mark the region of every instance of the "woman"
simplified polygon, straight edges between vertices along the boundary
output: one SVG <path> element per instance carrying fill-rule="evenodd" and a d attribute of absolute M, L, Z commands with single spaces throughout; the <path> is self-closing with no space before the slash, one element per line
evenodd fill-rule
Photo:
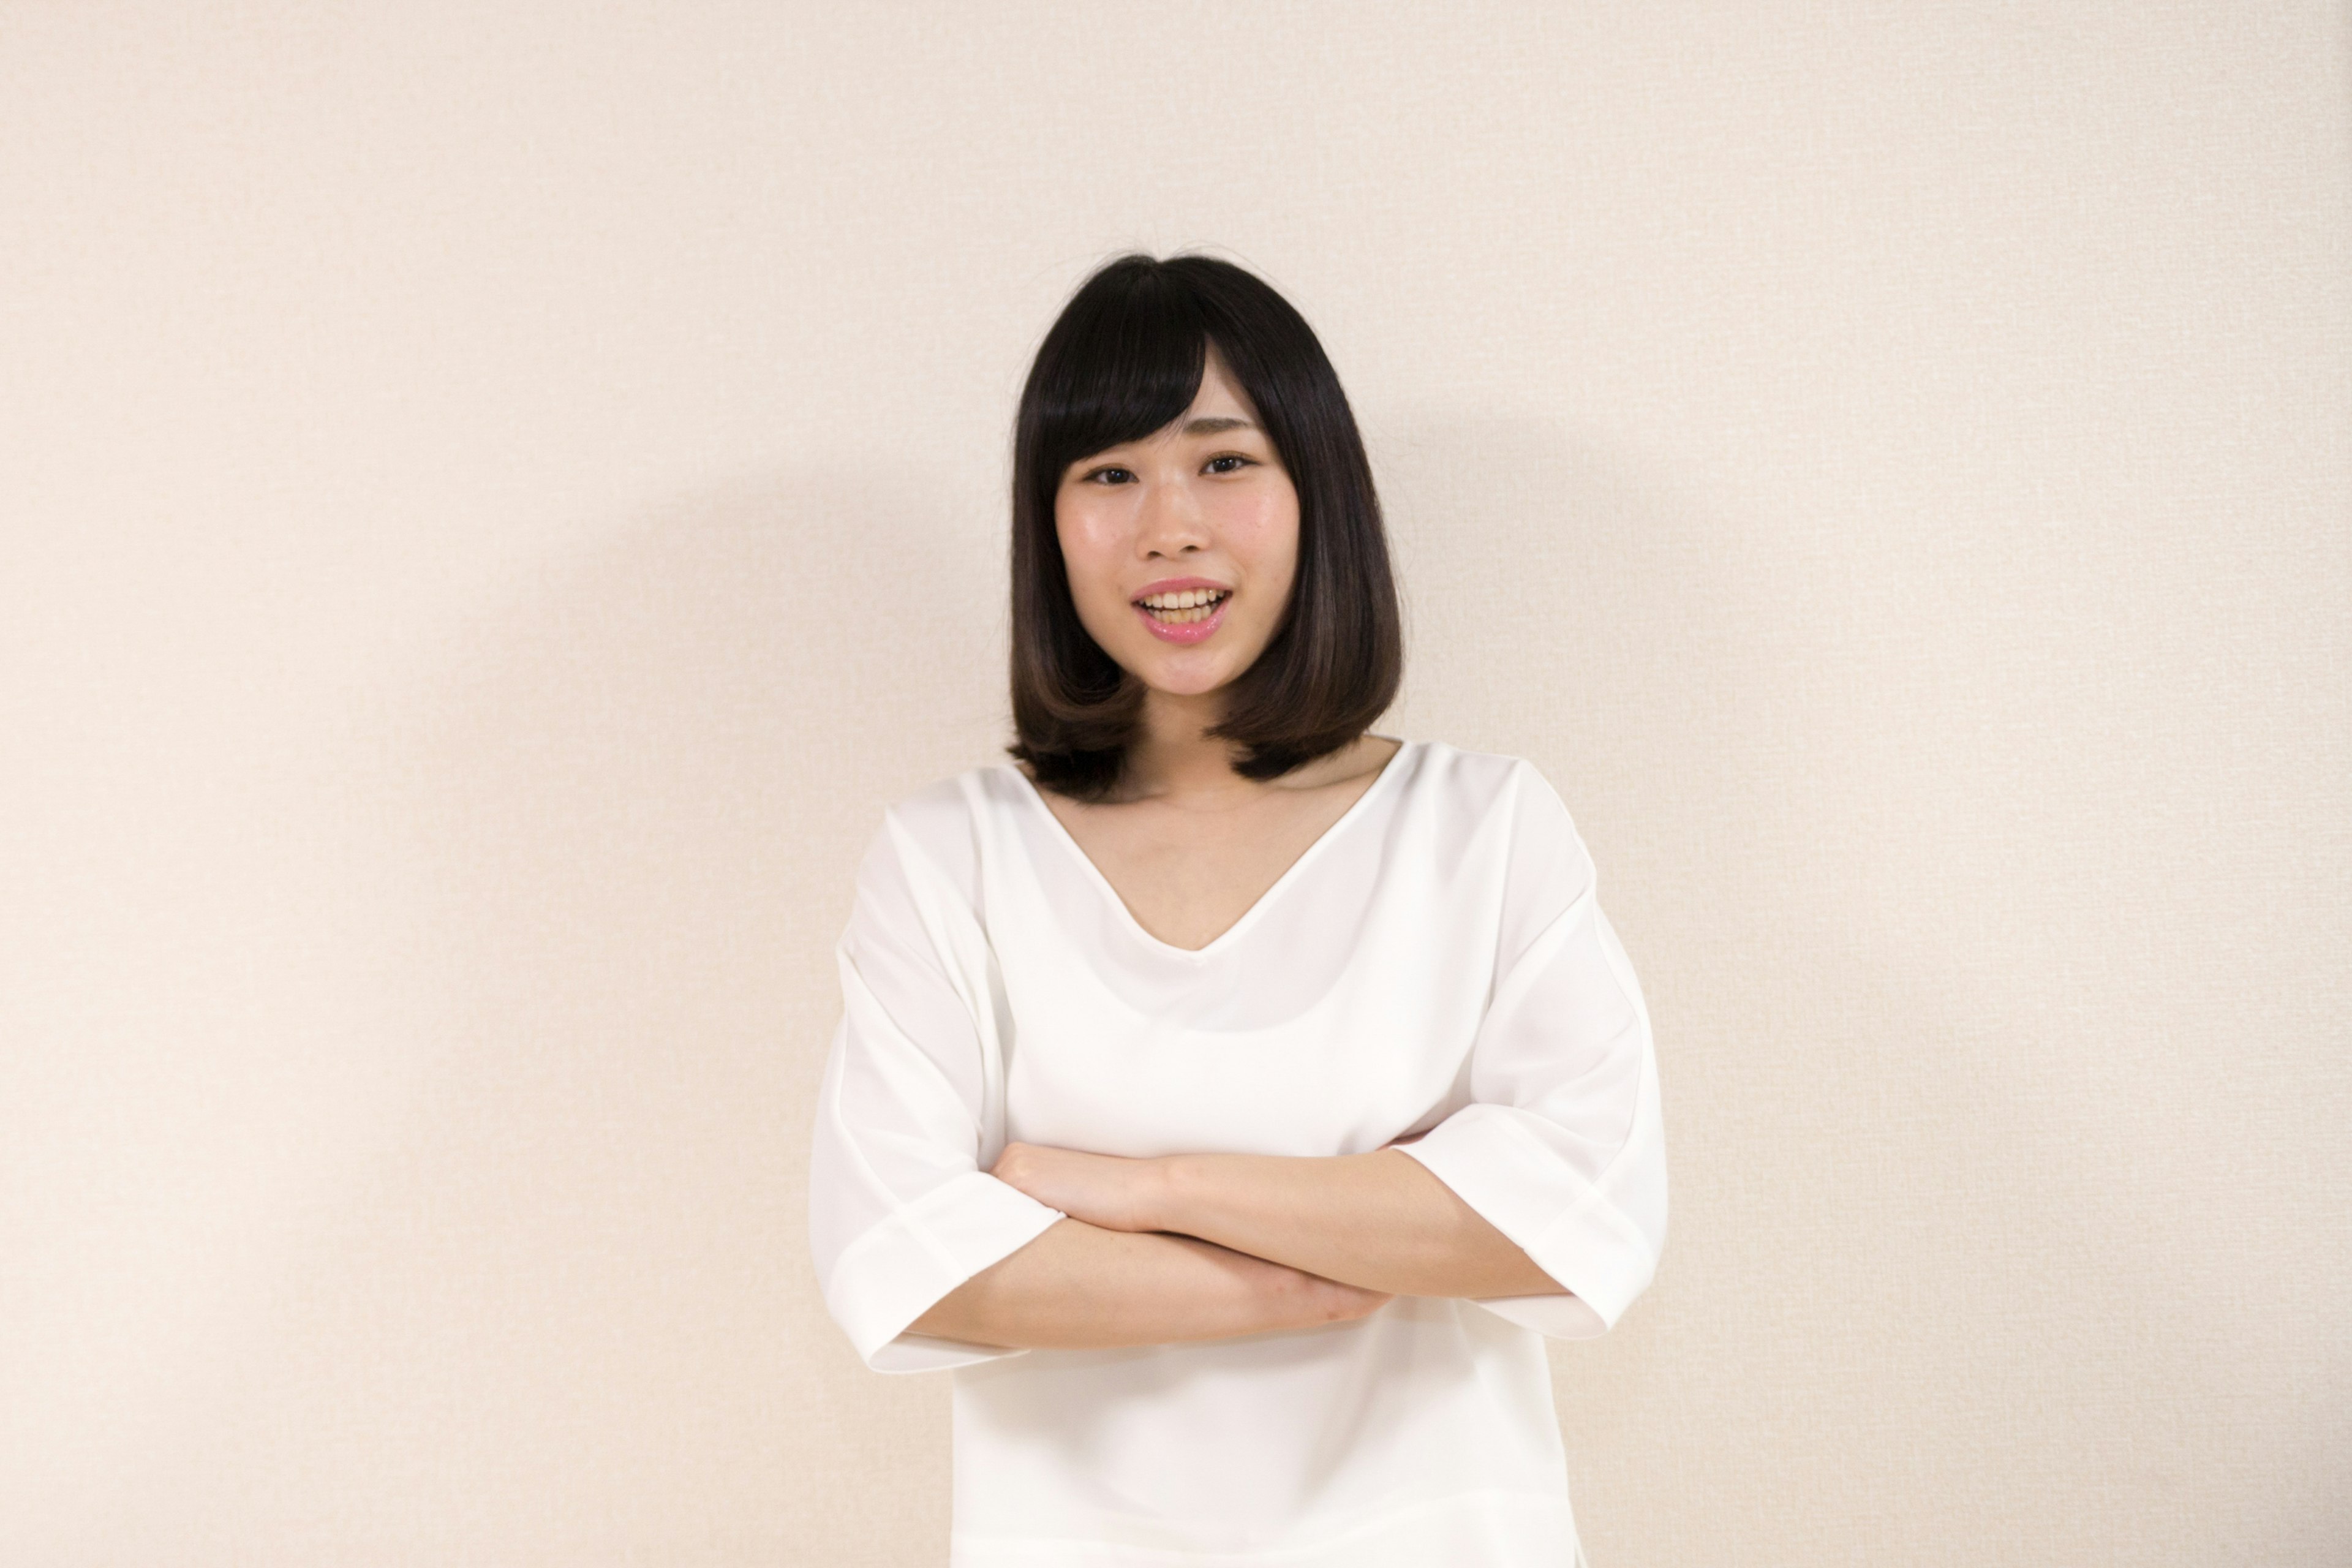
<path fill-rule="evenodd" d="M 1554 788 L 1525 760 L 1369 732 L 1401 680 L 1401 620 L 1368 461 L 1338 378 L 1307 322 L 1264 281 L 1215 258 L 1129 255 L 1103 267 L 1074 296 L 1039 349 L 1018 408 L 1013 480 L 1013 763 L 971 769 L 889 806 L 864 859 L 838 958 L 845 1005 L 823 1085 L 813 1153 L 812 1246 L 829 1310 L 872 1368 L 954 1370 L 954 1564 L 1499 1565 L 1572 1563 L 1578 1553 L 1543 1340 L 1602 1333 L 1651 1279 L 1666 1226 L 1663 1139 L 1649 1022 L 1634 973 L 1594 897 L 1594 866 Z"/>

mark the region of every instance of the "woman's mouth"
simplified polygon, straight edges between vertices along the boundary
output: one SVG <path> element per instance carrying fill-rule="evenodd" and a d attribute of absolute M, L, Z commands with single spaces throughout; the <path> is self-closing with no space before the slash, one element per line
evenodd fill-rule
<path fill-rule="evenodd" d="M 1215 632 L 1232 595 L 1232 590 L 1196 589 L 1149 595 L 1133 605 L 1150 630 L 1163 640 L 1186 644 L 1199 642 Z"/>

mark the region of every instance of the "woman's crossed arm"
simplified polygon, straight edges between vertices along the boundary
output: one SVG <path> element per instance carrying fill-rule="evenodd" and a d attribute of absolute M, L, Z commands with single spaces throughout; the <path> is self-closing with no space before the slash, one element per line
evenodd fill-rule
<path fill-rule="evenodd" d="M 991 1173 L 1070 1217 L 950 1292 L 912 1325 L 915 1331 L 973 1342 L 1028 1347 L 1112 1346 L 1213 1338 L 1364 1317 L 1395 1294 L 1472 1298 L 1562 1293 L 1563 1289 L 1419 1162 L 1391 1147 L 1353 1156 L 1306 1157 L 1212 1153 L 1133 1159 L 1015 1142 L 1007 1146 Z"/>

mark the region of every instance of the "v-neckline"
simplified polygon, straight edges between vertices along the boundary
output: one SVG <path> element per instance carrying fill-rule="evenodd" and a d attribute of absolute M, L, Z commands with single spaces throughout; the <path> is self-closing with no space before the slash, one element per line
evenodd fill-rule
<path fill-rule="evenodd" d="M 1127 902 L 1046 802 L 1037 785 L 1013 763 L 996 764 L 1011 774 L 1045 818 L 1050 830 L 1075 858 L 1133 935 L 1154 950 L 1191 961 L 1211 957 L 1241 934 L 1311 860 L 1384 789 L 1417 741 L 1377 734 L 1374 738 L 1397 740 L 1399 744 L 1373 779 L 1342 814 L 1325 828 L 1232 923 L 1201 949 L 1185 948 L 1160 939 L 1143 927 Z"/>

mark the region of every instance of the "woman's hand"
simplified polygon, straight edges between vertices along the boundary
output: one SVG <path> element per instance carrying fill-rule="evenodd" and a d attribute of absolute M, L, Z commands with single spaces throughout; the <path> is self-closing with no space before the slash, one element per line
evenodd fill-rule
<path fill-rule="evenodd" d="M 1164 1228 L 1160 1217 L 1165 1211 L 1166 1165 L 1161 1160 L 1128 1158 L 1015 1142 L 1007 1144 L 990 1173 L 1037 1201 L 1092 1226 L 1113 1230 L 1142 1232 Z"/>

